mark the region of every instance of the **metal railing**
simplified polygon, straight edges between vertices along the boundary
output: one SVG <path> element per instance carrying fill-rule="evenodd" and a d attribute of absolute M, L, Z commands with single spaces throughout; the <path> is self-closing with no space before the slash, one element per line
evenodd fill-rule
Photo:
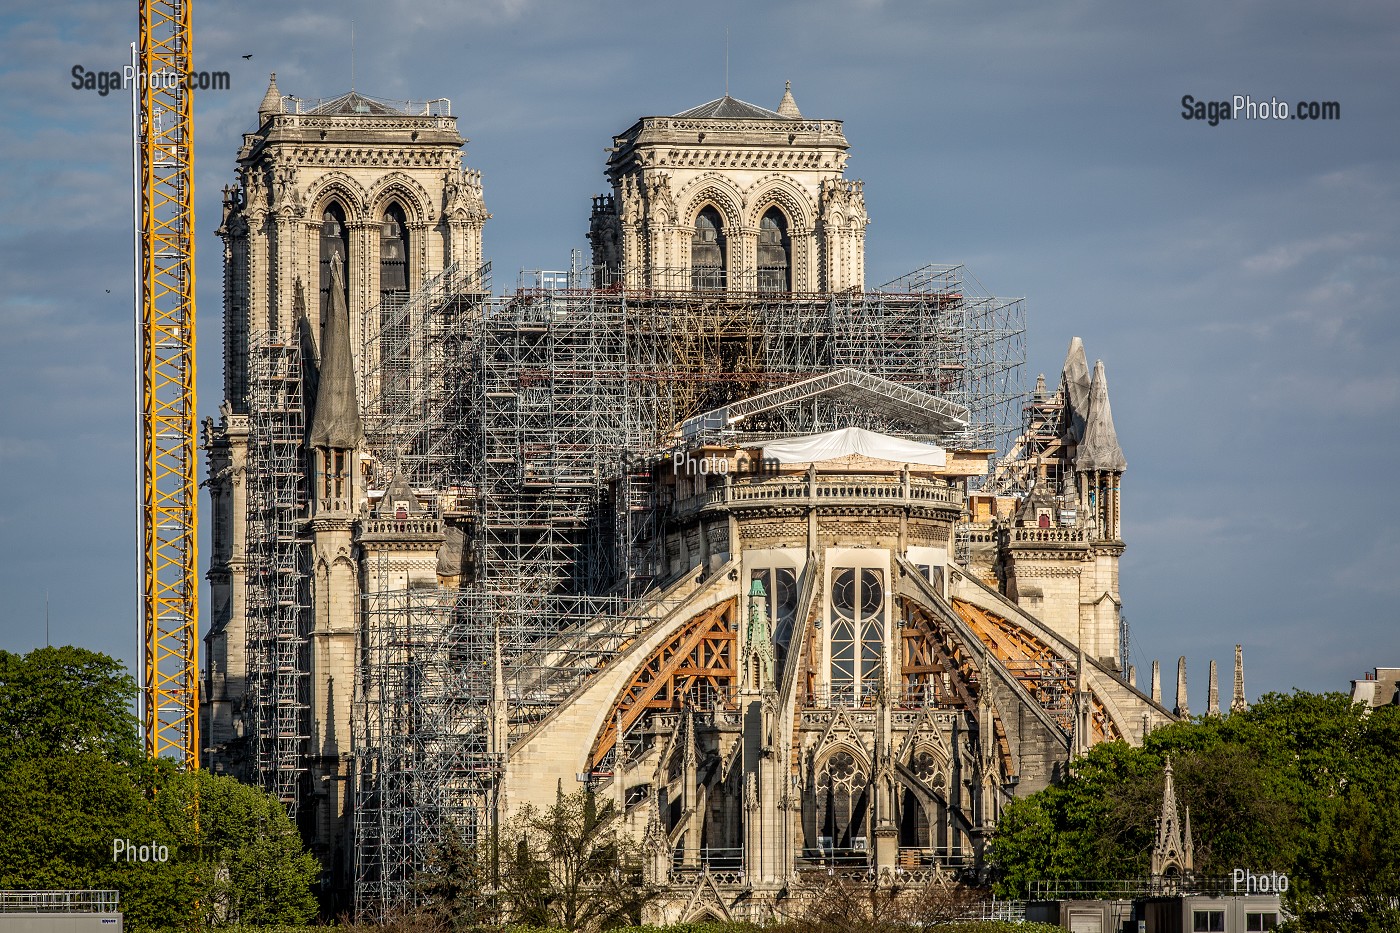
<path fill-rule="evenodd" d="M 0 913 L 118 913 L 119 892 L 115 890 L 33 890 L 29 891 L 0 891 Z"/>
<path fill-rule="evenodd" d="M 1027 887 L 1028 900 L 1102 899 L 1128 899 L 1145 896 L 1170 896 L 1192 894 L 1219 896 L 1242 893 L 1229 876 L 1176 878 L 1164 877 L 1147 877 L 1131 879 L 1068 879 L 1029 881 Z"/>

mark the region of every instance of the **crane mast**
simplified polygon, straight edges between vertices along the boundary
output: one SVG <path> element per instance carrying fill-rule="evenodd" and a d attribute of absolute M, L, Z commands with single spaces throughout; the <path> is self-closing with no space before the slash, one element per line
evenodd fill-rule
<path fill-rule="evenodd" d="M 142 722 L 146 754 L 152 757 L 174 757 L 190 770 L 198 767 L 200 748 L 198 712 L 198 619 L 195 349 L 194 187 L 190 0 L 139 0 L 139 39 L 135 51 L 133 120 L 137 222 L 137 334 L 140 380 L 140 462 L 141 506 Z"/>

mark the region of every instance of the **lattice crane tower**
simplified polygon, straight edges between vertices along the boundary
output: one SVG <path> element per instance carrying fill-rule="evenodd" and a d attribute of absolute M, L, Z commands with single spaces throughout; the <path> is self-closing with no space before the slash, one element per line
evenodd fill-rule
<path fill-rule="evenodd" d="M 136 258 L 139 369 L 141 374 L 142 596 L 143 669 L 142 720 L 146 752 L 150 757 L 176 756 L 188 768 L 198 768 L 198 628 L 195 314 L 193 133 L 191 75 L 191 5 L 189 0 L 139 0 L 139 40 L 133 51 L 133 125 L 138 224 Z"/>

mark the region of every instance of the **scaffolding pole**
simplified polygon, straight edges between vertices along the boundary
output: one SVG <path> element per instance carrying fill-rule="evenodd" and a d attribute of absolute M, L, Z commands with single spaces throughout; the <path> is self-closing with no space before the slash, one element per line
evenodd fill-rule
<path fill-rule="evenodd" d="M 253 746 L 254 780 L 280 799 L 295 818 L 309 732 L 309 642 L 310 601 L 306 542 L 301 523 L 306 514 L 303 444 L 305 432 L 301 356 L 299 346 L 259 332 L 250 338 L 250 410 L 247 464 L 247 627 L 248 701 L 245 710 L 245 732 Z"/>

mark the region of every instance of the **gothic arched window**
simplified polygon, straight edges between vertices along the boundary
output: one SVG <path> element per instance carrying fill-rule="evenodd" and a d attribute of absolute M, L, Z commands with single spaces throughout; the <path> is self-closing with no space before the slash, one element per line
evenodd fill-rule
<path fill-rule="evenodd" d="M 384 213 L 381 224 L 380 245 L 380 288 L 382 301 L 389 300 L 390 296 L 397 297 L 401 303 L 408 291 L 407 256 L 409 244 L 405 214 L 398 204 L 391 204 Z"/>
<path fill-rule="evenodd" d="M 348 268 L 348 251 L 349 242 L 345 211 L 339 203 L 333 201 L 323 210 L 320 239 L 320 286 L 321 308 L 328 311 L 330 304 L 331 261 L 334 256 L 340 257 L 343 292 L 342 297 L 348 298 L 348 283 L 350 276 Z"/>
<path fill-rule="evenodd" d="M 758 270 L 758 290 L 764 292 L 786 292 L 791 290 L 791 244 L 786 217 L 778 207 L 772 207 L 761 218 L 759 234 L 757 262 Z"/>
<path fill-rule="evenodd" d="M 713 290 L 726 288 L 726 241 L 722 219 L 715 207 L 707 206 L 700 211 L 696 218 L 691 250 L 691 285 L 695 290 Z"/>
<path fill-rule="evenodd" d="M 380 223 L 379 301 L 379 342 L 381 390 L 392 395 L 408 392 L 408 345 L 409 325 L 404 312 L 408 294 L 407 255 L 409 244 L 405 214 L 398 204 L 391 204 L 384 212 Z"/>
<path fill-rule="evenodd" d="M 830 595 L 831 618 L 830 629 L 829 677 L 832 702 L 858 706 L 874 697 L 882 678 L 885 621 L 884 611 L 883 573 L 876 569 L 837 568 L 833 574 Z"/>
<path fill-rule="evenodd" d="M 826 758 L 817 773 L 817 812 L 818 846 L 824 856 L 838 860 L 851 857 L 862 858 L 867 847 L 865 820 L 868 801 L 868 781 L 864 765 L 851 751 L 839 747 Z"/>

